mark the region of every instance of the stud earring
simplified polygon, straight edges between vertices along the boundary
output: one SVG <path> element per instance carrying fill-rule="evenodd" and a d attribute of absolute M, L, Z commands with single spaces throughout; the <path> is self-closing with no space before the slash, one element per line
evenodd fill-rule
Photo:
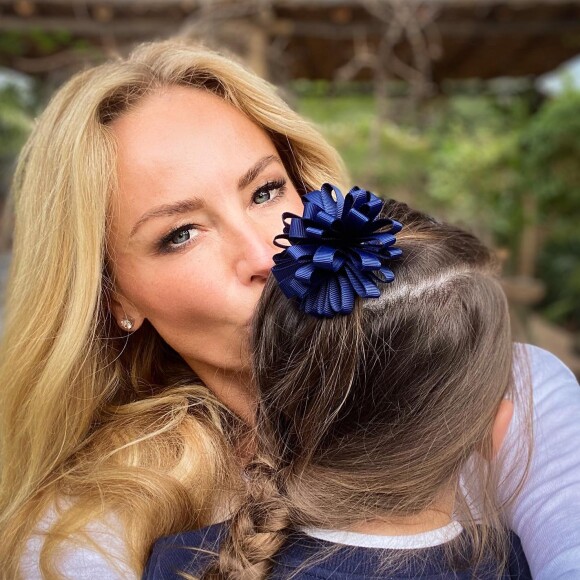
<path fill-rule="evenodd" d="M 122 329 L 128 332 L 131 331 L 134 325 L 134 320 L 133 320 L 128 317 L 122 319 L 119 324 Z"/>

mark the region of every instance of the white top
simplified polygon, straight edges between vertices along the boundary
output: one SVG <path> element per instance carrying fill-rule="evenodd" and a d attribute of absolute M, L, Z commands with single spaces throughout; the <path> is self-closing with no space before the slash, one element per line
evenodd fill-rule
<path fill-rule="evenodd" d="M 452 522 L 443 527 L 429 531 L 411 535 L 396 535 L 396 536 L 368 534 L 342 530 L 330 530 L 315 528 L 303 528 L 300 530 L 309 536 L 332 543 L 365 548 L 405 550 L 428 548 L 443 544 L 452 540 L 461 534 L 463 527 L 457 522 Z"/>
<path fill-rule="evenodd" d="M 551 353 L 537 347 L 529 346 L 534 402 L 534 449 L 529 477 L 521 493 L 506 515 L 508 526 L 520 537 L 534 580 L 578 580 L 580 576 L 580 388 L 576 379 L 569 369 Z M 110 562 L 94 550 L 72 546 L 64 553 L 61 569 L 69 580 L 110 579 L 134 579 L 138 577 L 123 566 L 123 544 L 119 536 L 109 524 L 94 523 L 94 537 L 113 559 L 121 563 L 122 572 L 113 567 Z M 506 497 L 514 480 L 513 473 L 521 469 L 521 465 L 513 465 L 516 455 L 513 451 L 521 440 L 521 414 L 516 407 L 512 422 L 502 448 L 508 459 L 503 480 L 500 486 L 500 495 Z M 32 580 L 40 577 L 37 564 L 41 541 L 37 536 L 32 538 L 23 561 L 26 570 L 25 577 Z M 42 525 L 49 526 L 50 514 Z"/>
<path fill-rule="evenodd" d="M 134 580 L 139 578 L 126 563 L 127 552 L 121 533 L 120 523 L 110 516 L 91 523 L 87 531 L 93 541 L 104 548 L 107 558 L 93 547 L 75 544 L 71 542 L 62 546 L 62 557 L 58 564 L 59 571 L 66 580 Z M 42 578 L 39 568 L 39 557 L 43 540 L 42 533 L 38 533 L 29 539 L 26 550 L 21 562 L 21 570 L 23 578 L 33 580 Z M 47 530 L 56 517 L 56 512 L 52 509 L 39 524 L 38 531 Z"/>

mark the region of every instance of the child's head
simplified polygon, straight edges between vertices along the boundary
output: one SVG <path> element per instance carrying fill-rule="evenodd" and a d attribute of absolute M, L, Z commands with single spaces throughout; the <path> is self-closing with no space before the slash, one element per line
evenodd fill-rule
<path fill-rule="evenodd" d="M 283 537 L 282 528 L 301 526 L 340 529 L 379 518 L 396 521 L 441 507 L 442 498 L 451 499 L 450 508 L 469 531 L 471 518 L 458 486 L 459 474 L 469 457 L 481 459 L 481 483 L 491 476 L 485 458 L 491 458 L 508 426 L 512 410 L 502 402 L 511 389 L 513 353 L 507 302 L 499 282 L 492 253 L 474 236 L 455 227 L 440 223 L 400 202 L 387 201 L 381 214 L 404 224 L 395 244 L 403 254 L 389 266 L 396 276 L 393 282 L 381 285 L 381 297 L 356 301 L 353 313 L 322 319 L 301 312 L 296 301 L 287 299 L 271 276 L 256 314 L 253 336 L 255 377 L 260 400 L 257 426 L 259 451 L 264 462 L 257 462 L 259 475 L 251 481 L 251 496 L 245 509 L 245 520 L 236 515 L 234 534 L 242 535 L 251 521 L 259 534 L 244 544 L 263 556 Z M 483 521 L 494 517 L 488 505 Z M 259 561 L 259 555 L 245 561 Z"/>

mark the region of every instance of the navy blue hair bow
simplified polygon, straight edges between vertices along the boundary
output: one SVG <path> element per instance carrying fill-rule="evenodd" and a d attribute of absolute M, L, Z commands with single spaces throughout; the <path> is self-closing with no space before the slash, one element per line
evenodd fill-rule
<path fill-rule="evenodd" d="M 289 213 L 283 213 L 284 233 L 275 237 L 274 243 L 285 250 L 274 256 L 275 265 L 272 271 L 284 294 L 289 298 L 299 298 L 302 311 L 320 317 L 328 317 L 352 312 L 356 295 L 363 298 L 380 297 L 379 283 L 391 282 L 395 275 L 388 267 L 390 260 L 399 257 L 403 251 L 393 246 L 396 241 L 395 235 L 403 226 L 393 219 L 376 219 L 385 203 L 371 192 L 354 187 L 345 196 L 333 185 L 326 183 L 318 190 L 310 192 L 302 197 L 304 208 L 302 217 Z M 278 243 L 279 238 L 290 242 L 288 246 Z"/>

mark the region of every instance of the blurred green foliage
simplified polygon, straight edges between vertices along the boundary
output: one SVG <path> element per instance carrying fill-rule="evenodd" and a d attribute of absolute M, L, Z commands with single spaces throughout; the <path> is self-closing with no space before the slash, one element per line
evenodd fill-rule
<path fill-rule="evenodd" d="M 12 30 L 4 31 L 0 36 L 0 54 L 8 56 L 18 56 L 24 54 L 49 55 L 63 49 L 67 49 L 82 50 L 89 47 L 90 43 L 86 39 L 74 37 L 71 32 L 66 30 L 52 31 L 46 31 L 39 29 L 33 29 L 25 31 Z"/>
<path fill-rule="evenodd" d="M 517 258 L 524 228 L 534 219 L 541 242 L 535 273 L 546 285 L 546 297 L 540 307 L 549 318 L 574 330 L 580 329 L 580 205 L 580 93 L 570 90 L 539 105 L 527 96 L 504 98 L 476 95 L 456 95 L 431 102 L 422 113 L 420 122 L 385 122 L 378 126 L 373 98 L 366 92 L 329 95 L 326 85 L 316 84 L 300 88 L 297 104 L 300 111 L 315 122 L 345 158 L 355 183 L 386 196 L 402 199 L 435 215 L 467 226 L 490 243 L 510 249 L 511 256 Z M 0 199 L 6 191 L 16 156 L 30 130 L 40 102 L 45 100 L 42 88 L 33 83 L 26 89 L 16 84 L 4 84 L 0 90 Z M 531 216 L 523 210 L 531 198 L 537 212 Z M 397 104 L 395 98 L 391 104 L 395 117 Z M 514 258 L 507 268 L 517 269 Z"/>
<path fill-rule="evenodd" d="M 522 249 L 522 234 L 526 226 L 536 227 L 540 241 L 535 273 L 546 285 L 546 298 L 539 307 L 552 321 L 580 330 L 580 151 L 580 93 L 567 91 L 537 107 L 537 98 L 531 99 L 526 95 L 501 98 L 491 96 L 453 96 L 431 103 L 421 123 L 384 122 L 380 128 L 376 127 L 375 107 L 371 96 L 355 95 L 335 96 L 303 95 L 299 101 L 299 110 L 314 121 L 345 158 L 355 183 L 388 196 L 405 200 L 439 217 L 464 225 L 493 245 L 509 248 L 512 259 L 507 265 L 508 273 L 517 273 L 517 258 Z M 525 209 L 531 202 L 535 210 L 531 213 Z"/>
<path fill-rule="evenodd" d="M 558 228 L 573 228 L 566 232 L 572 234 L 578 229 L 570 218 L 571 214 L 580 219 L 580 93 L 568 90 L 556 99 L 547 102 L 537 115 L 532 117 L 521 133 L 522 158 L 522 177 L 526 185 L 540 200 L 543 212 L 550 221 L 556 220 Z"/>
<path fill-rule="evenodd" d="M 32 127 L 35 105 L 29 91 L 14 84 L 7 84 L 0 89 L 0 208 L 2 204 L 2 199 L 5 195 L 17 153 L 20 149 Z"/>
<path fill-rule="evenodd" d="M 373 98 L 367 95 L 347 95 L 349 96 L 329 98 L 316 96 L 302 97 L 299 102 L 299 111 L 315 122 L 344 158 L 355 182 L 371 187 L 380 188 L 383 194 L 407 199 L 425 188 L 428 168 L 430 166 L 432 153 L 429 138 L 410 127 L 401 127 L 393 123 L 387 123 L 380 128 L 379 141 L 380 151 L 376 154 L 373 144 L 373 133 L 376 129 L 376 118 Z"/>
<path fill-rule="evenodd" d="M 580 329 L 580 227 L 580 123 L 580 93 L 568 89 L 557 98 L 547 102 L 522 130 L 520 142 L 522 149 L 521 161 L 522 167 L 521 177 L 525 187 L 537 197 L 543 227 L 546 232 L 545 244 L 539 258 L 538 271 L 547 288 L 544 312 L 550 319 L 567 324 L 576 330 Z"/>

